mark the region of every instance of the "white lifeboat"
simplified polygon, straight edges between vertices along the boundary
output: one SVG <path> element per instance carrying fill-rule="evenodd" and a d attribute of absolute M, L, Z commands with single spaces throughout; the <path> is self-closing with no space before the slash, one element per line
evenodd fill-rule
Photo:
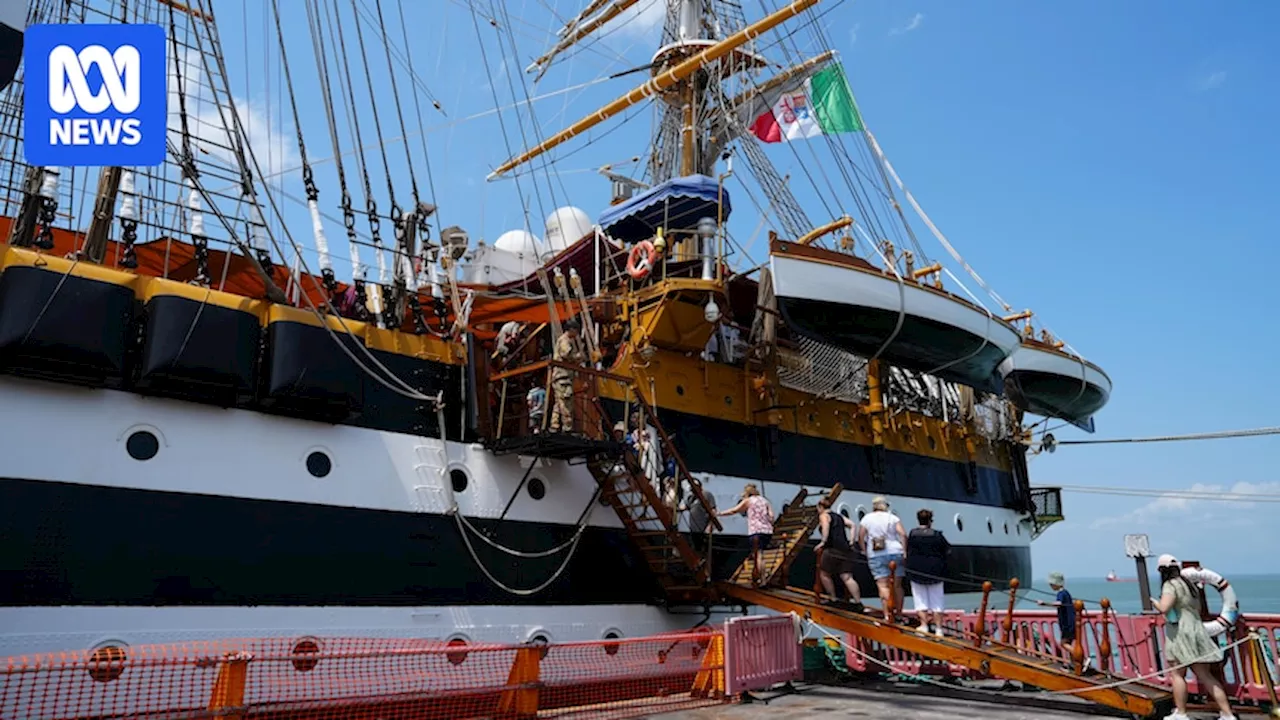
<path fill-rule="evenodd" d="M 938 288 L 888 273 L 853 255 L 777 239 L 771 243 L 771 268 L 779 310 L 791 330 L 863 357 L 876 357 L 888 363 L 987 391 L 1000 392 L 997 368 L 1019 346 L 1020 334 L 1004 320 L 981 307 Z"/>
<path fill-rule="evenodd" d="M 1023 338 L 1020 347 L 999 366 L 999 372 L 1004 382 L 1006 395 L 1020 408 L 1036 415 L 1065 420 L 1079 426 L 1090 429 L 1092 416 L 1108 402 L 1112 386 L 1111 380 L 1101 368 L 1090 362 L 1047 343 L 1031 338 Z"/>

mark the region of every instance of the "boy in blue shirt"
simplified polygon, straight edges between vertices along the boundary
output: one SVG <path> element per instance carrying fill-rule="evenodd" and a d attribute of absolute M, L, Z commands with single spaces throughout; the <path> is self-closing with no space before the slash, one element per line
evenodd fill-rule
<path fill-rule="evenodd" d="M 1035 600 L 1038 605 L 1057 608 L 1058 623 L 1061 634 L 1061 643 L 1067 658 L 1071 657 L 1072 650 L 1076 640 L 1076 619 L 1073 599 L 1069 591 L 1065 589 L 1065 576 L 1059 572 L 1051 572 L 1048 577 L 1050 588 L 1056 593 L 1055 602 L 1050 602 Z"/>

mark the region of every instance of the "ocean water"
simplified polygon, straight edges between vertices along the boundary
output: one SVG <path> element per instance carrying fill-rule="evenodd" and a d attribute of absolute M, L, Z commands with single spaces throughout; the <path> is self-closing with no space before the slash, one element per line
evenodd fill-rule
<path fill-rule="evenodd" d="M 1096 610 L 1099 599 L 1107 598 L 1116 612 L 1128 614 L 1141 612 L 1142 604 L 1138 582 L 1106 582 L 1102 573 L 1097 577 L 1066 577 L 1066 586 L 1074 598 L 1086 601 L 1086 609 Z M 1225 576 L 1235 590 L 1242 612 L 1280 614 L 1280 574 L 1237 575 L 1229 574 Z M 1036 609 L 1035 599 L 1052 600 L 1047 580 L 1037 576 L 1031 583 L 1021 582 L 1017 607 L 1023 609 Z M 950 593 L 947 597 L 947 607 L 975 611 L 981 603 L 981 593 Z M 1006 608 L 1008 601 L 1008 588 L 996 586 L 991 595 L 991 607 Z M 1222 606 L 1216 589 L 1207 588 L 1207 598 L 1210 610 L 1215 612 Z M 1159 596 L 1159 578 L 1152 576 L 1150 583 L 1152 595 Z M 908 610 L 912 607 L 911 599 L 906 600 Z"/>

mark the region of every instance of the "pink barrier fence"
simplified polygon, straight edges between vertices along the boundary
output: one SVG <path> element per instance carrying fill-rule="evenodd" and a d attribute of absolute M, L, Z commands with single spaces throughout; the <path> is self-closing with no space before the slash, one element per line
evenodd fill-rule
<path fill-rule="evenodd" d="M 734 617 L 725 623 L 725 673 L 726 691 L 729 695 L 765 689 L 779 683 L 803 679 L 803 650 L 791 616 L 775 616 Z"/>
<path fill-rule="evenodd" d="M 1165 623 L 1162 615 L 1110 615 L 1106 628 L 1112 650 L 1106 663 L 1100 654 L 1103 626 L 1101 612 L 1095 610 L 1086 612 L 1077 633 L 1089 663 L 1094 669 L 1106 669 L 1121 677 L 1146 677 L 1150 683 L 1168 686 L 1171 680 L 1165 671 Z M 1254 652 L 1248 643 L 1228 650 L 1224 669 L 1228 692 L 1234 701 L 1270 701 L 1264 674 L 1270 673 L 1273 682 L 1280 684 L 1276 661 L 1280 656 L 1280 615 L 1251 615 L 1243 617 L 1228 642 L 1234 642 L 1255 629 L 1261 636 L 1265 658 L 1265 668 L 1254 660 Z M 986 636 L 989 641 L 1012 645 L 1028 653 L 1068 660 L 1063 649 L 1055 611 L 1015 610 L 1011 627 L 1006 631 L 1004 627 L 1007 611 L 989 611 L 985 622 Z M 849 636 L 845 639 L 853 650 L 845 653 L 849 668 L 861 672 L 883 672 L 887 664 L 893 672 L 923 676 L 960 677 L 978 679 L 982 675 L 961 666 L 918 657 L 909 653 Z M 977 613 L 948 611 L 943 623 L 949 637 L 973 641 L 976 633 Z M 1189 675 L 1190 691 L 1198 692 L 1197 682 Z M 868 660 L 859 653 L 864 653 L 879 662 Z"/>

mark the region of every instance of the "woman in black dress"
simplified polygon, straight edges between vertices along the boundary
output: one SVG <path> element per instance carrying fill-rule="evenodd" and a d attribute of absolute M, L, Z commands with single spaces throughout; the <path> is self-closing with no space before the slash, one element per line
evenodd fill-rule
<path fill-rule="evenodd" d="M 853 576 L 855 553 L 849 538 L 849 532 L 854 526 L 850 519 L 831 512 L 831 502 L 827 497 L 818 502 L 819 514 L 819 525 L 822 539 L 816 549 L 822 551 L 819 569 L 819 576 L 825 590 L 834 600 L 837 596 L 833 578 L 838 576 L 848 592 L 850 604 L 858 611 L 862 610 L 859 587 Z"/>

